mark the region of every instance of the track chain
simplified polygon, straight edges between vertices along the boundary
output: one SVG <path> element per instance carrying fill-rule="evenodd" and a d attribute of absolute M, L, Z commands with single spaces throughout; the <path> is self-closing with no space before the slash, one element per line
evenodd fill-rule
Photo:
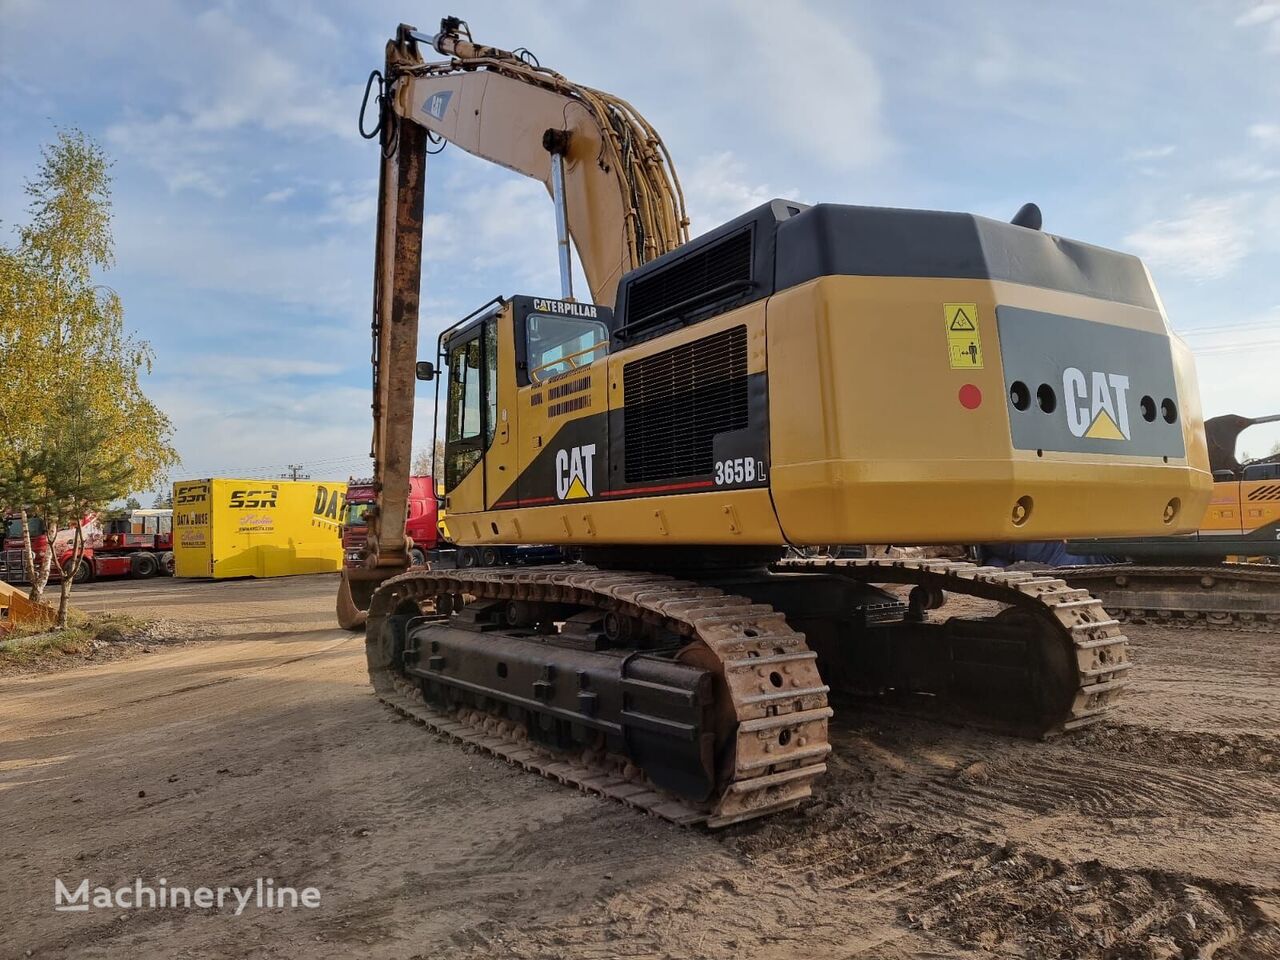
<path fill-rule="evenodd" d="M 381 700 L 436 732 L 580 789 L 618 800 L 681 824 L 700 823 L 717 827 L 791 808 L 810 795 L 812 782 L 826 771 L 825 758 L 829 753 L 827 692 L 804 638 L 771 607 L 700 584 L 659 574 L 605 571 L 577 564 L 522 569 L 416 570 L 386 580 L 373 595 L 366 632 L 371 682 Z M 733 711 L 733 741 L 720 793 L 704 807 L 673 796 L 633 777 L 619 776 L 616 767 L 552 754 L 518 738 L 512 724 L 468 710 L 445 715 L 426 703 L 415 685 L 398 672 L 381 638 L 383 621 L 408 601 L 421 607 L 441 595 L 552 602 L 617 611 L 687 639 L 699 665 L 715 668 L 718 694 L 726 694 Z"/>
<path fill-rule="evenodd" d="M 1131 666 L 1127 651 L 1127 638 L 1121 631 L 1119 621 L 1109 615 L 1100 602 L 1086 590 L 1071 587 L 1063 579 L 1040 572 L 1016 571 L 959 561 L 920 559 L 785 559 L 774 566 L 780 570 L 807 570 L 839 575 L 870 584 L 894 583 L 924 586 L 999 602 L 1034 612 L 1074 650 L 1077 670 L 1076 694 L 1066 716 L 1039 734 L 1048 737 L 1089 726 L 1102 720 L 1115 705 L 1128 681 L 1127 674 Z"/>
<path fill-rule="evenodd" d="M 1105 596 L 1109 608 L 1116 617 L 1130 622 L 1171 626 L 1211 626 L 1272 633 L 1280 630 L 1280 566 L 1254 563 L 1231 563 L 1211 566 L 1183 566 L 1116 564 L 1058 568 L 1057 572 L 1067 580 Z M 1229 584 L 1246 586 L 1257 595 L 1241 603 L 1241 595 L 1215 589 Z M 1181 591 L 1182 598 L 1174 605 L 1164 606 Z M 1240 609 L 1247 604 L 1256 609 Z M 1155 594 L 1163 594 L 1163 602 Z"/>

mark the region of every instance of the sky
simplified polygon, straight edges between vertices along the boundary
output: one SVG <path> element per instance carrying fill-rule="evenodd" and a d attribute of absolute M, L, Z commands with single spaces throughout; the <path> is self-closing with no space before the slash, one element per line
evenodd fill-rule
<path fill-rule="evenodd" d="M 1195 351 L 1206 415 L 1280 413 L 1280 2 L 1249 0 L 1055 4 L 789 0 L 461 2 L 441 8 L 406 2 L 132 0 L 128 5 L 52 0 L 0 0 L 0 229 L 8 240 L 26 214 L 22 186 L 58 127 L 79 127 L 113 156 L 116 266 L 101 278 L 122 296 L 127 326 L 154 346 L 155 364 L 144 388 L 172 419 L 182 463 L 172 477 L 275 476 L 294 463 L 319 480 L 369 472 L 369 339 L 377 148 L 357 135 L 356 117 L 365 79 L 402 20 L 433 33 L 444 13 L 466 18 L 478 42 L 524 48 L 575 81 L 624 96 L 661 131 L 684 185 L 696 235 L 770 198 L 967 211 L 1006 220 L 1027 200 L 1041 205 L 1046 231 L 1141 255 L 1151 269 L 1173 327 Z M 427 356 L 439 330 L 497 294 L 558 294 L 553 211 L 543 186 L 450 147 L 429 161 L 420 355 Z M 1259 427 L 1244 434 L 1242 447 L 1258 456 L 1280 438 L 1280 428 Z M 430 446 L 432 400 L 428 389 L 419 399 L 415 447 Z"/>

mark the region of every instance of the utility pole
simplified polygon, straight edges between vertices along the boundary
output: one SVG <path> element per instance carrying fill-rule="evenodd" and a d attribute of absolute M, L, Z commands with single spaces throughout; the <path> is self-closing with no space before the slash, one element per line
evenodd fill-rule
<path fill-rule="evenodd" d="M 304 479 L 310 479 L 310 473 L 300 473 L 304 465 L 298 464 L 291 464 L 287 466 L 289 472 L 279 475 L 283 479 L 297 480 Z"/>

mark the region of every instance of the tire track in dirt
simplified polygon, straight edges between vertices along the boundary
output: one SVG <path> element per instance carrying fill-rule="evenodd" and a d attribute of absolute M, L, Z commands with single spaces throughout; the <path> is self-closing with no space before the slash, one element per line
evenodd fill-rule
<path fill-rule="evenodd" d="M 849 824 L 849 809 L 831 806 L 810 817 L 800 817 L 725 840 L 738 861 L 733 869 L 670 882 L 654 881 L 596 900 L 574 918 L 521 926 L 485 924 L 459 932 L 444 955 L 475 957 L 502 955 L 526 958 L 644 956 L 729 958 L 830 956 L 833 943 L 845 945 L 841 956 L 966 956 L 969 952 L 1046 957 L 1172 958 L 1217 956 L 1256 960 L 1280 956 L 1279 899 L 1275 893 L 1166 871 L 1116 870 L 1095 861 L 1073 864 L 992 841 L 905 824 Z"/>
<path fill-rule="evenodd" d="M 894 895 L 906 925 L 941 933 L 965 948 L 1000 950 L 1018 947 L 1039 956 L 1184 957 L 1220 955 L 1253 958 L 1280 956 L 1279 899 L 1276 891 L 1216 881 L 1176 871 L 1115 869 L 1097 862 L 1071 863 L 993 841 L 909 825 L 886 828 L 848 825 L 848 810 L 835 805 L 814 817 L 811 825 L 790 835 L 745 837 L 739 846 L 755 852 L 761 863 L 772 859 L 787 870 L 805 870 L 813 884 L 847 887 L 851 879 Z"/>

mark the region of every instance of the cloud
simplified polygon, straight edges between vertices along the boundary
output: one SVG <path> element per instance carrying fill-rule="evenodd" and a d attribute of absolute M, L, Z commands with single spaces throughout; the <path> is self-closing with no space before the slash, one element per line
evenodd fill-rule
<path fill-rule="evenodd" d="M 151 385 L 148 391 L 172 419 L 183 463 L 174 473 L 175 478 L 206 476 L 272 476 L 290 462 L 307 465 L 314 478 L 336 478 L 357 467 L 369 447 L 368 392 L 357 388 L 331 387 L 311 390 L 259 388 L 250 394 L 191 390 L 188 385 L 169 381 Z"/>
<path fill-rule="evenodd" d="M 1166 158 L 1175 153 L 1177 146 L 1170 144 L 1139 148 L 1134 148 L 1125 152 L 1124 157 L 1126 161 L 1140 162 Z"/>
<path fill-rule="evenodd" d="M 149 81 L 165 90 L 163 97 L 151 100 L 151 113 L 129 110 L 106 126 L 106 140 L 120 154 L 137 160 L 161 178 L 171 192 L 192 191 L 218 199 L 228 197 L 238 185 L 254 177 L 256 164 L 265 164 L 267 148 L 279 150 L 283 141 L 357 143 L 350 105 L 359 103 L 360 89 L 355 83 L 334 85 L 322 60 L 304 57 L 308 42 L 325 33 L 324 19 L 301 23 L 281 9 L 266 17 L 253 22 L 218 5 L 191 17 L 166 5 L 164 14 L 182 20 L 185 33 L 200 40 L 176 46 L 160 22 L 152 30 L 139 31 L 133 57 L 146 64 Z M 292 37 L 289 45 L 269 42 L 269 37 L 287 32 Z M 262 132 L 276 136 L 264 140 Z"/>
<path fill-rule="evenodd" d="M 231 176 L 229 164 L 218 157 L 220 146 L 212 137 L 192 137 L 185 121 L 171 115 L 156 119 L 133 116 L 108 125 L 105 130 L 106 143 L 118 153 L 131 157 L 160 177 L 171 193 L 189 190 L 217 199 L 226 197 Z"/>
<path fill-rule="evenodd" d="M 318 218 L 321 223 L 339 223 L 351 226 L 360 226 L 375 223 L 377 208 L 377 191 L 378 183 L 376 179 L 364 179 L 350 183 L 333 183 L 329 185 L 326 211 Z"/>
<path fill-rule="evenodd" d="M 1235 25 L 1239 27 L 1261 27 L 1266 35 L 1265 48 L 1268 52 L 1280 53 L 1280 3 L 1269 0 L 1267 2 L 1255 3 L 1250 6 L 1236 18 Z"/>
<path fill-rule="evenodd" d="M 220 383 L 254 384 L 266 382 L 276 382 L 287 379 L 310 379 L 339 376 L 348 369 L 344 364 L 291 357 L 274 358 L 258 356 L 203 354 L 184 363 L 184 379 L 190 384 L 193 378 L 207 378 L 209 387 Z"/>
<path fill-rule="evenodd" d="M 1280 178 L 1280 169 L 1268 165 L 1248 156 L 1234 156 L 1224 158 L 1218 162 L 1218 167 L 1224 176 L 1233 180 L 1250 183 L 1263 183 Z"/>
<path fill-rule="evenodd" d="M 117 220 L 117 257 L 132 270 L 184 286 L 190 291 L 211 291 L 263 298 L 268 302 L 259 304 L 262 314 L 270 314 L 272 306 L 282 304 L 310 308 L 322 316 L 348 320 L 365 312 L 369 302 L 368 271 L 372 261 L 372 241 L 357 246 L 346 237 L 309 234 L 301 238 L 275 236 L 260 223 L 258 230 L 237 231 L 220 222 L 184 222 L 182 217 L 134 208 Z"/>
<path fill-rule="evenodd" d="M 270 191 L 262 197 L 263 202 L 268 203 L 280 203 L 292 197 L 296 192 L 296 187 L 286 187 Z"/>
<path fill-rule="evenodd" d="M 722 43 L 732 43 L 725 22 L 736 14 L 748 44 L 717 64 L 730 62 L 751 72 L 731 94 L 737 100 L 746 88 L 751 90 L 751 103 L 742 105 L 769 118 L 769 126 L 783 138 L 809 152 L 816 162 L 836 172 L 869 167 L 888 157 L 894 146 L 881 118 L 882 84 L 876 65 L 849 24 L 800 0 L 780 6 L 769 0 L 742 0 L 719 12 L 720 28 L 707 35 L 720 34 Z M 783 37 L 803 38 L 803 66 L 797 61 L 797 51 Z M 779 23 L 785 23 L 785 30 L 780 36 Z"/>
<path fill-rule="evenodd" d="M 779 190 L 764 183 L 759 183 L 748 173 L 746 165 L 731 151 L 726 150 L 702 156 L 695 161 L 688 176 L 684 180 L 685 194 L 690 205 L 691 236 L 696 236 L 775 197 L 799 200 L 798 191 L 794 186 Z"/>
<path fill-rule="evenodd" d="M 541 182 L 506 172 L 477 169 L 469 164 L 442 185 L 442 194 L 450 199 L 447 211 L 428 214 L 424 223 L 424 258 L 428 265 L 448 266 L 450 278 L 456 278 L 458 271 L 501 277 L 507 289 L 501 292 L 558 290 L 558 273 L 554 212 L 548 192 Z"/>
<path fill-rule="evenodd" d="M 1254 123 L 1248 129 L 1248 135 L 1265 148 L 1280 148 L 1280 124 L 1270 123 Z"/>
<path fill-rule="evenodd" d="M 313 479 L 341 480 L 350 475 L 368 475 L 372 468 L 368 455 L 371 431 L 368 387 L 290 385 L 286 387 L 260 386 L 249 393 L 221 390 L 212 385 L 193 390 L 189 383 L 157 378 L 146 389 L 173 421 L 182 463 L 172 474 L 172 480 L 210 476 L 277 477 L 290 464 L 301 464 Z M 414 400 L 414 447 L 421 450 L 430 446 L 434 408 L 433 394 L 425 391 Z"/>
<path fill-rule="evenodd" d="M 1196 281 L 1219 279 L 1231 273 L 1250 251 L 1251 231 L 1239 200 L 1201 199 L 1191 200 L 1177 216 L 1153 221 L 1126 236 L 1124 241 L 1153 267 L 1168 269 Z"/>
<path fill-rule="evenodd" d="M 261 32 L 255 32 L 224 8 L 212 8 L 199 13 L 194 19 L 193 32 L 201 38 L 197 48 L 209 61 L 202 70 L 192 70 L 189 75 L 199 82 L 189 83 L 179 95 L 180 104 L 194 131 L 224 131 L 251 125 L 272 131 L 291 131 L 310 138 L 330 136 L 355 141 L 355 125 L 349 111 L 333 109 L 333 103 L 358 103 L 357 98 L 340 95 L 326 84 L 314 58 L 290 60 L 281 51 L 306 49 L 300 42 L 285 46 L 265 42 Z"/>

